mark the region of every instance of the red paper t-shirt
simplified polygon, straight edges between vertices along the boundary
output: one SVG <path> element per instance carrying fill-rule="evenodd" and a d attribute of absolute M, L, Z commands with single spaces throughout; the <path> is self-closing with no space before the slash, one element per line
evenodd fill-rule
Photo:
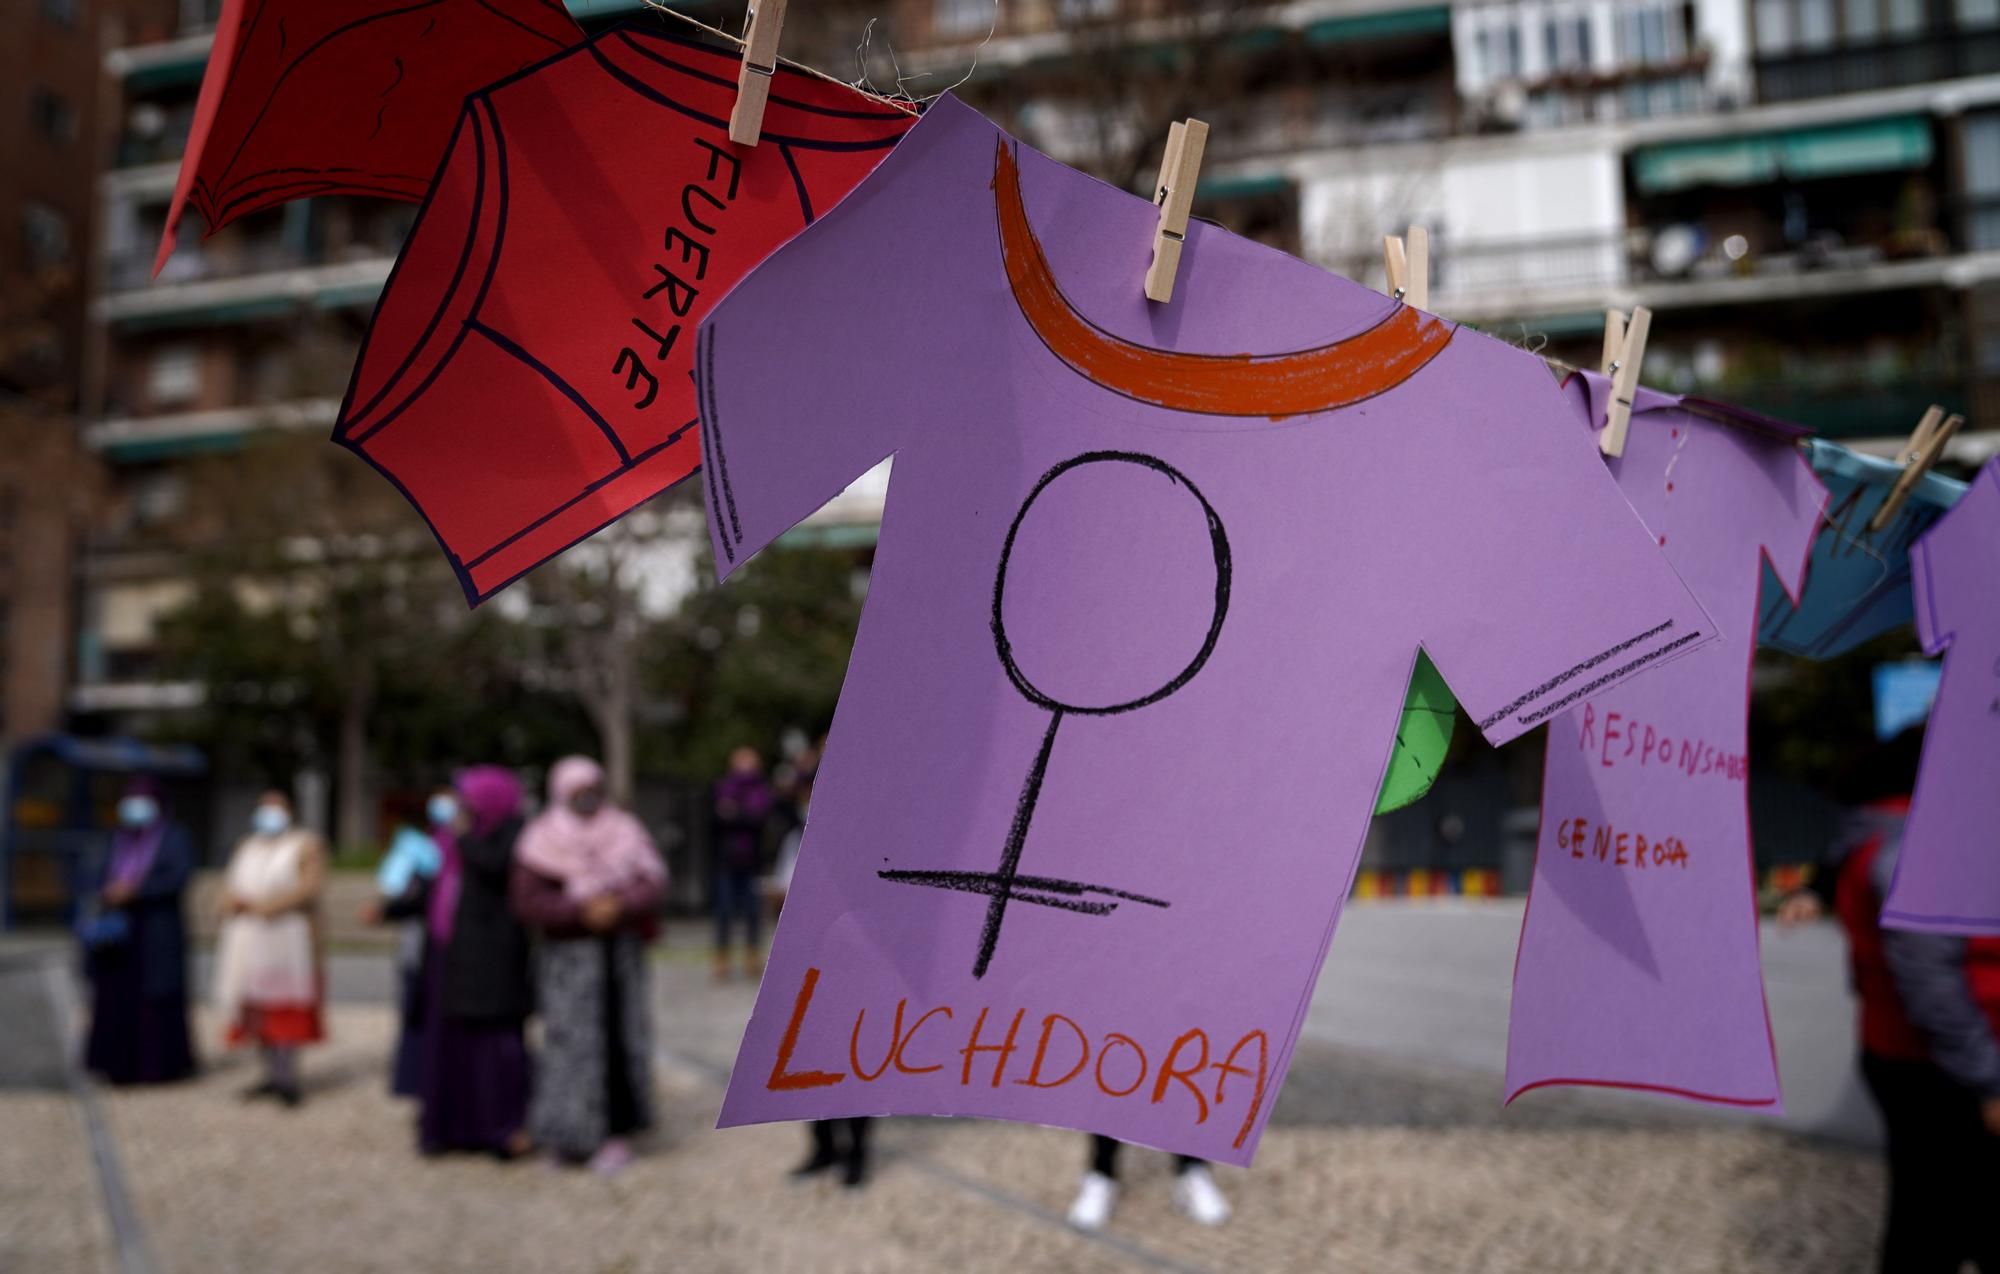
<path fill-rule="evenodd" d="M 402 489 L 430 523 L 475 603 L 694 471 L 701 464 L 693 372 L 695 326 L 742 275 L 857 185 L 915 121 L 913 116 L 859 92 L 780 67 L 756 147 L 739 147 L 727 140 L 738 56 L 637 28 L 619 28 L 469 100 L 439 177 L 387 285 L 365 340 L 334 435 Z"/>

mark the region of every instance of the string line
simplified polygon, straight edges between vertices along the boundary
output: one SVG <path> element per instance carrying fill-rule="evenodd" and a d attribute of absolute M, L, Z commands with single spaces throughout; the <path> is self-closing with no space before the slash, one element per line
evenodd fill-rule
<path fill-rule="evenodd" d="M 853 91 L 865 97 L 913 116 L 920 114 L 912 102 L 875 93 L 858 87 L 834 76 L 781 55 L 777 61 L 803 73 Z M 702 22 L 672 7 L 663 0 L 644 0 L 647 8 L 685 23 L 740 49 L 746 47 L 747 41 L 743 38 Z"/>

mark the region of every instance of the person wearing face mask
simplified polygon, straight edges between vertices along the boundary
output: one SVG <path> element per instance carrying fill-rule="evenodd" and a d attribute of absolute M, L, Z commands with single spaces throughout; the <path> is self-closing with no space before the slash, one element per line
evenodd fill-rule
<path fill-rule="evenodd" d="M 159 1083 L 186 1078 L 195 1066 L 188 1025 L 186 939 L 182 901 L 195 857 L 188 832 L 166 816 L 161 786 L 148 776 L 130 779 L 117 805 L 118 826 L 98 882 L 93 920 L 83 928 L 86 967 L 92 986 L 92 1012 L 85 1052 L 85 1067 L 112 1084 Z"/>
<path fill-rule="evenodd" d="M 522 788 L 515 776 L 503 767 L 483 764 L 457 773 L 452 796 L 452 820 L 435 834 L 442 862 L 425 904 L 426 945 L 422 989 L 422 1058 L 418 1078 L 420 1100 L 419 1141 L 421 1153 L 472 1152 L 512 1161 L 532 1146 L 525 1128 L 532 1066 L 523 1028 L 532 1007 L 527 934 L 509 907 L 509 886 L 521 829 Z M 433 814 L 447 813 L 441 800 Z"/>
<path fill-rule="evenodd" d="M 551 769 L 548 807 L 523 833 L 513 884 L 514 907 L 537 937 L 537 998 L 546 1033 L 529 1119 L 534 1138 L 564 1162 L 589 1164 L 599 1174 L 612 1175 L 631 1160 L 628 1138 L 653 1124 L 650 1015 L 645 944 L 653 935 L 668 876 L 650 836 L 635 817 L 607 802 L 603 768 L 587 758 L 569 756 Z"/>
<path fill-rule="evenodd" d="M 430 889 L 443 864 L 439 838 L 448 835 L 459 814 L 457 797 L 448 787 L 431 793 L 422 811 L 422 830 L 413 821 L 400 824 L 376 873 L 377 896 L 363 909 L 362 921 L 371 924 L 395 923 L 398 927 L 396 962 L 400 986 L 398 1039 L 391 1069 L 391 1093 L 397 1096 L 418 1097 L 423 1042 L 422 963 L 425 939 L 423 917 Z"/>
<path fill-rule="evenodd" d="M 237 844 L 228 867 L 223 902 L 225 918 L 217 941 L 215 1003 L 231 1044 L 256 1043 L 264 1061 L 264 1076 L 244 1096 L 275 1098 L 291 1108 L 303 1101 L 296 1056 L 301 1046 L 323 1040 L 322 992 L 317 939 L 317 908 L 326 869 L 325 847 L 317 834 L 295 825 L 291 802 L 283 792 L 265 791 L 252 813 L 250 834 Z"/>

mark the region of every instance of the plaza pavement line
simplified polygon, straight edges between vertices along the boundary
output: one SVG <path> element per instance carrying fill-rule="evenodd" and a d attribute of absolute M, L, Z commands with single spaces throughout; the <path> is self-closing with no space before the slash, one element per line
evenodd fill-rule
<path fill-rule="evenodd" d="M 59 958 L 43 963 L 44 987 L 64 1048 L 65 1066 L 71 1091 L 89 1145 L 100 1188 L 103 1210 L 111 1233 L 119 1274 L 155 1274 L 158 1268 L 151 1256 L 142 1224 L 130 1195 L 115 1142 L 94 1084 L 83 1071 L 76 1054 L 76 1018 L 73 987 Z"/>
<path fill-rule="evenodd" d="M 1192 1265 L 1105 1231 L 1087 1232 L 1070 1227 L 1065 1218 L 1035 1203 L 964 1175 L 921 1154 L 902 1151 L 887 1157 L 892 1162 L 905 1164 L 933 1180 L 982 1199 L 1032 1221 L 1094 1243 L 1142 1265 L 1174 1274 L 1215 1274 L 1204 1267 Z M 690 1081 L 719 1090 L 727 1086 L 728 1068 L 655 1044 L 655 1061 Z"/>

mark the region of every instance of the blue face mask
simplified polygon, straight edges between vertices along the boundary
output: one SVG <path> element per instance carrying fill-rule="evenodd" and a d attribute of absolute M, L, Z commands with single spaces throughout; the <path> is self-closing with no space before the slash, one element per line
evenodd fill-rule
<path fill-rule="evenodd" d="M 458 803 L 452 796 L 440 793 L 431 797 L 427 804 L 427 816 L 431 826 L 440 827 L 450 825 L 456 820 L 458 813 Z"/>
<path fill-rule="evenodd" d="M 282 834 L 291 827 L 291 816 L 283 807 L 272 805 L 261 805 L 253 812 L 251 826 L 257 834 L 265 836 L 276 836 Z"/>
<path fill-rule="evenodd" d="M 122 826 L 135 829 L 151 825 L 159 815 L 157 800 L 150 796 L 140 795 L 130 795 L 120 799 L 117 806 L 117 819 Z"/>

